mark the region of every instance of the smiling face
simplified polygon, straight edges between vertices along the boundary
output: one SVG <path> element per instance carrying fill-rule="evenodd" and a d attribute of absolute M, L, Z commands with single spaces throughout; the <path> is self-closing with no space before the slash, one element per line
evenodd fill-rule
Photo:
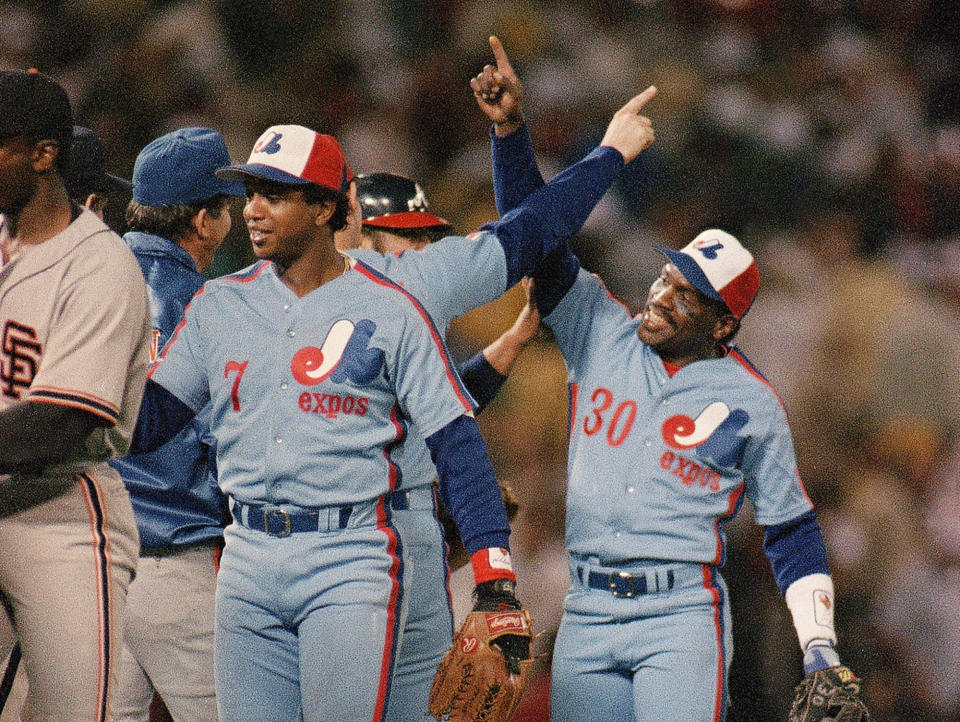
<path fill-rule="evenodd" d="M 285 268 L 290 266 L 323 236 L 323 230 L 335 207 L 332 202 L 307 203 L 303 192 L 294 186 L 256 179 L 245 180 L 246 201 L 243 211 L 254 253 L 258 259 L 270 260 Z"/>
<path fill-rule="evenodd" d="M 643 311 L 639 315 L 640 325 L 637 332 L 640 340 L 652 347 L 663 360 L 679 367 L 698 360 L 720 356 L 718 344 L 732 334 L 738 326 L 738 320 L 718 302 L 714 302 L 696 289 L 673 264 L 669 263 L 663 267 L 660 275 L 651 286 Z"/>

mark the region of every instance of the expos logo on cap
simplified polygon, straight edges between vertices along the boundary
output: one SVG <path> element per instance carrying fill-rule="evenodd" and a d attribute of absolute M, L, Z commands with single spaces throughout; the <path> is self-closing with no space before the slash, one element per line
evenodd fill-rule
<path fill-rule="evenodd" d="M 221 178 L 241 180 L 252 177 L 293 185 L 314 184 L 331 190 L 345 192 L 353 176 L 338 142 L 333 136 L 319 133 L 300 125 L 276 125 L 267 129 L 255 143 L 246 164 L 234 165 L 219 169 L 216 175 Z"/>
<path fill-rule="evenodd" d="M 665 254 L 674 265 L 692 285 L 707 296 L 724 302 L 734 316 L 741 319 L 752 304 L 759 288 L 759 273 L 752 254 L 732 235 L 719 229 L 709 229 L 702 232 L 679 251 L 660 247 L 654 247 Z"/>

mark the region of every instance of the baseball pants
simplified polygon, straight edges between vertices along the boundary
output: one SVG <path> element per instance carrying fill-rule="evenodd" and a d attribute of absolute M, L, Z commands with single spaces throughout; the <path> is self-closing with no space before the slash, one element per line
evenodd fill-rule
<path fill-rule="evenodd" d="M 139 541 L 129 497 L 117 474 L 103 464 L 93 472 L 76 476 L 63 493 L 0 517 L 0 589 L 22 648 L 21 669 L 30 683 L 21 719 L 72 722 L 104 722 L 109 718 L 116 682 L 126 591 L 136 564 Z"/>
<path fill-rule="evenodd" d="M 217 579 L 215 626 L 215 674 L 220 722 L 321 722 L 382 720 L 385 716 L 393 667 L 406 611 L 406 570 L 402 550 L 382 502 L 353 505 L 343 529 L 336 523 L 346 515 L 333 513 L 319 531 L 302 531 L 279 537 L 235 522 L 225 529 L 225 546 Z"/>
<path fill-rule="evenodd" d="M 726 585 L 714 568 L 693 564 L 660 564 L 629 570 L 633 580 L 644 580 L 631 588 L 615 578 L 619 570 L 571 559 L 572 585 L 565 598 L 565 607 L 554 650 L 551 687 L 551 717 L 554 722 L 586 722 L 606 720 L 674 722 L 722 722 L 728 703 L 726 681 L 732 654 L 731 620 Z M 642 586 L 644 593 L 633 596 L 615 596 L 611 590 L 589 586 L 591 579 L 599 587 L 603 578 L 618 586 L 618 595 L 634 594 Z"/>
<path fill-rule="evenodd" d="M 113 718 L 114 722 L 148 722 L 153 692 L 159 693 L 171 715 L 178 722 L 211 722 L 217 718 L 214 676 L 214 619 L 216 572 L 214 561 L 215 546 L 212 542 L 195 545 L 161 556 L 141 556 L 138 562 L 137 574 L 128 591 L 118 686 Z"/>
<path fill-rule="evenodd" d="M 393 722 L 409 722 L 413 720 L 434 720 L 428 713 L 430 688 L 438 666 L 452 644 L 453 623 L 447 579 L 446 548 L 441 526 L 436 517 L 432 485 L 405 492 L 394 492 L 393 499 L 403 495 L 404 503 L 393 503 L 394 513 L 393 520 L 407 554 L 409 562 L 407 573 L 410 589 L 406 622 L 393 677 L 387 719 Z"/>

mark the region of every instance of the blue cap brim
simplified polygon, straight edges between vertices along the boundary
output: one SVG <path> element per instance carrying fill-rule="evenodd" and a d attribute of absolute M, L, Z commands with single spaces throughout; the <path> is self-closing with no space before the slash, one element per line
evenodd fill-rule
<path fill-rule="evenodd" d="M 670 261 L 697 290 L 709 297 L 722 302 L 722 298 L 710 283 L 703 271 L 690 256 L 679 251 L 658 246 L 652 247 L 665 255 Z"/>
<path fill-rule="evenodd" d="M 262 164 L 253 164 L 246 164 L 234 165 L 218 169 L 215 174 L 219 179 L 230 181 L 241 181 L 252 178 L 258 178 L 279 183 L 294 185 L 305 185 L 311 182 L 276 168 Z M 246 191 L 242 191 L 239 195 L 244 195 Z"/>

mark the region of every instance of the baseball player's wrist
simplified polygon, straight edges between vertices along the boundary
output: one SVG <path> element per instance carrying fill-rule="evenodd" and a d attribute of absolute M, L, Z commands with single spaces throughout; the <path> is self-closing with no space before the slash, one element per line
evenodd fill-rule
<path fill-rule="evenodd" d="M 502 547 L 489 547 L 477 551 L 472 554 L 470 559 L 474 575 L 474 581 L 476 585 L 493 580 L 504 579 L 516 582 L 516 577 L 513 570 L 509 550 Z"/>
<path fill-rule="evenodd" d="M 835 647 L 831 641 L 826 639 L 814 639 L 809 643 L 804 651 L 804 657 L 803 661 L 805 674 L 809 674 L 818 670 L 840 665 L 840 661 L 838 653 Z"/>

